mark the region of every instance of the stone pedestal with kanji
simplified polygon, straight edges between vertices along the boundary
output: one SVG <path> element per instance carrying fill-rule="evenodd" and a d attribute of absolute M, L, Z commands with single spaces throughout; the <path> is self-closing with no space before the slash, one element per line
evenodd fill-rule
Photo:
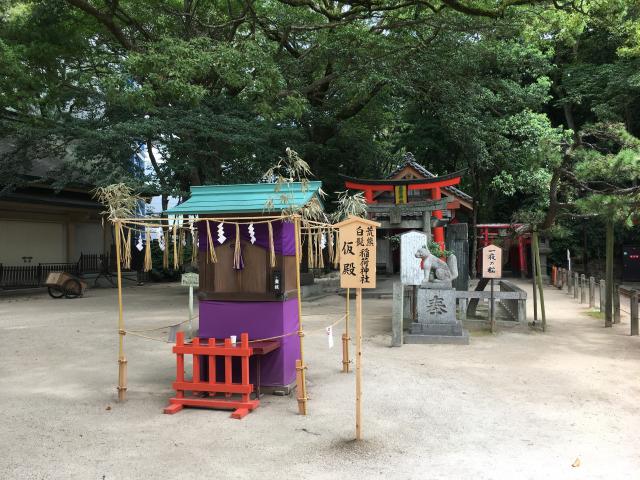
<path fill-rule="evenodd" d="M 468 331 L 464 330 L 461 322 L 456 318 L 456 290 L 452 287 L 435 284 L 424 284 L 418 289 L 417 302 L 417 321 L 412 323 L 410 333 L 405 336 L 405 343 L 424 344 L 469 344 L 469 339 Z"/>

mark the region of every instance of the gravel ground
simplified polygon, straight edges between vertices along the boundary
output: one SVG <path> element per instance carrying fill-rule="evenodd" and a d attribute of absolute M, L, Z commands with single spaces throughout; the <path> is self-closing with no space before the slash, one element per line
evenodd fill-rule
<path fill-rule="evenodd" d="M 187 409 L 175 415 L 163 415 L 176 365 L 168 344 L 128 337 L 126 348 L 129 361 L 129 387 L 127 403 L 116 403 L 117 362 L 116 307 L 115 289 L 96 289 L 77 300 L 52 300 L 45 295 L 0 298 L 0 329 L 3 345 L 0 351 L 0 410 L 0 479 L 94 479 L 287 478 L 510 479 L 637 479 L 640 465 L 640 337 L 628 337 L 628 319 L 608 330 L 567 294 L 549 288 L 546 292 L 549 329 L 545 335 L 525 328 L 506 329 L 493 336 L 482 331 L 473 332 L 470 346 L 410 345 L 390 349 L 390 299 L 365 299 L 363 442 L 354 442 L 354 375 L 340 373 L 341 353 L 336 331 L 336 347 L 328 350 L 326 336 L 319 329 L 343 315 L 344 299 L 335 295 L 304 304 L 305 324 L 310 331 L 305 340 L 310 402 L 308 417 L 298 416 L 294 397 L 265 396 L 260 407 L 240 422 L 229 418 L 229 412 Z M 161 284 L 125 289 L 125 312 L 128 328 L 143 328 L 176 322 L 186 315 L 187 290 L 175 285 Z M 578 457 L 581 465 L 572 467 Z"/>

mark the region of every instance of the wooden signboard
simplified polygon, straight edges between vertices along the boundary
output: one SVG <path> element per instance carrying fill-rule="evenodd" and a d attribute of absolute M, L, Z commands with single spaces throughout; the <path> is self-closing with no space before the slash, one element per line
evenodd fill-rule
<path fill-rule="evenodd" d="M 195 273 L 184 273 L 181 277 L 181 285 L 184 286 L 195 287 L 199 287 L 199 274 Z"/>
<path fill-rule="evenodd" d="M 381 224 L 370 220 L 352 216 L 350 218 L 335 225 L 339 230 L 340 268 L 340 279 L 342 288 L 376 288 L 376 230 Z"/>
<path fill-rule="evenodd" d="M 483 248 L 482 253 L 482 277 L 485 278 L 490 279 L 491 284 L 490 305 L 490 322 L 491 332 L 495 334 L 496 328 L 494 292 L 494 279 L 498 279 L 501 278 L 502 268 L 502 251 L 501 247 L 492 244 Z"/>
<path fill-rule="evenodd" d="M 362 439 L 361 403 L 362 399 L 362 288 L 376 288 L 376 229 L 381 225 L 377 222 L 352 216 L 347 219 L 334 225 L 339 231 L 340 276 L 342 288 L 356 288 L 356 294 L 356 417 L 356 440 Z"/>
<path fill-rule="evenodd" d="M 501 247 L 492 244 L 487 246 L 482 249 L 482 277 L 492 279 L 501 278 L 502 268 L 502 251 Z"/>

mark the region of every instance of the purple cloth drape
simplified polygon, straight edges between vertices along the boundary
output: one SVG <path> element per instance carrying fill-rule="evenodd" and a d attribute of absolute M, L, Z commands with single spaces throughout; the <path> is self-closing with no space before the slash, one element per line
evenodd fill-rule
<path fill-rule="evenodd" d="M 293 222 L 277 221 L 271 222 L 273 229 L 273 234 L 274 248 L 276 255 L 295 256 L 295 227 Z M 255 245 L 268 249 L 269 247 L 269 240 L 268 227 L 266 223 L 257 223 L 253 225 L 256 239 Z M 199 240 L 199 251 L 204 252 L 207 250 L 207 232 L 205 220 L 198 222 Z M 228 245 L 234 243 L 236 230 L 235 224 L 229 223 L 223 223 L 223 229 L 226 239 L 223 245 Z M 209 221 L 212 240 L 213 240 L 215 249 L 219 247 L 218 236 L 218 226 L 219 222 Z M 242 224 L 239 226 L 241 239 L 249 242 L 251 237 L 248 230 L 249 224 Z"/>
<path fill-rule="evenodd" d="M 248 333 L 250 340 L 260 339 L 283 335 L 287 335 L 281 339 L 281 347 L 275 351 L 268 354 L 262 359 L 261 368 L 262 385 L 275 386 L 288 385 L 294 381 L 296 373 L 295 366 L 296 360 L 300 358 L 300 339 L 297 335 L 288 335 L 298 329 L 298 307 L 297 298 L 285 301 L 263 302 L 203 301 L 199 301 L 199 337 L 223 339 L 235 334 L 239 339 L 241 333 Z"/>

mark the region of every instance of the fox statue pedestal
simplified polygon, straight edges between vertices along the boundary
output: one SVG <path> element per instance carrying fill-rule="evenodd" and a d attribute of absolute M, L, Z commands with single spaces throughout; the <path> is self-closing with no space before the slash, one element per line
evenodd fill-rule
<path fill-rule="evenodd" d="M 467 331 L 463 329 L 462 323 L 456 317 L 456 291 L 450 285 L 433 283 L 423 283 L 419 288 L 417 298 L 417 322 L 412 322 L 410 333 L 404 337 L 405 343 L 410 344 L 469 344 L 469 336 Z"/>

